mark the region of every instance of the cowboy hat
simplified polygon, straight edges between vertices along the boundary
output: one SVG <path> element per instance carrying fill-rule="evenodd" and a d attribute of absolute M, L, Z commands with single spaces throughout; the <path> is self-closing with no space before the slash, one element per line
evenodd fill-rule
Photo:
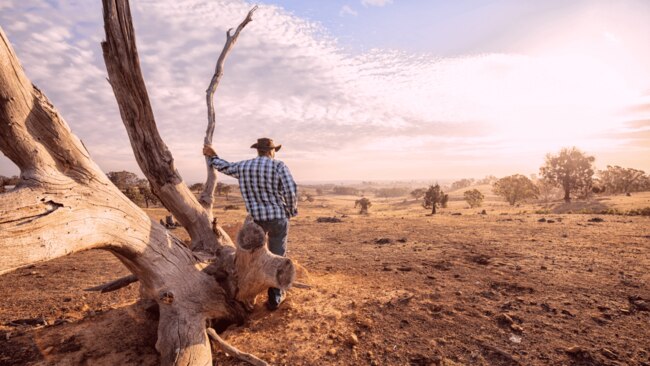
<path fill-rule="evenodd" d="M 281 149 L 282 145 L 275 145 L 273 140 L 269 138 L 259 138 L 256 143 L 251 146 L 251 148 L 254 148 L 259 150 L 268 151 L 273 149 L 277 152 Z"/>

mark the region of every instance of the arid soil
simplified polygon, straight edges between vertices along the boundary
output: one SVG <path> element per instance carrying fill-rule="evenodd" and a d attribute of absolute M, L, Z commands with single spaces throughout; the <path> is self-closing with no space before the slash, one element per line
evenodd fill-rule
<path fill-rule="evenodd" d="M 434 217 L 412 200 L 374 200 L 369 215 L 359 215 L 353 208 L 354 197 L 323 196 L 312 203 L 302 203 L 300 216 L 291 221 L 289 255 L 302 266 L 298 281 L 311 285 L 310 289 L 290 289 L 287 301 L 274 313 L 263 307 L 263 295 L 247 323 L 231 326 L 221 335 L 241 350 L 252 353 L 274 365 L 650 365 L 650 217 L 579 214 L 533 214 L 534 208 L 509 208 L 488 202 L 485 215 L 456 201 Z M 107 294 L 87 293 L 83 289 L 128 274 L 127 270 L 108 252 L 90 251 L 25 268 L 0 277 L 0 365 L 157 365 L 155 315 L 147 313 L 137 304 L 138 284 Z M 221 222 L 233 234 L 246 213 L 242 209 L 216 212 Z M 215 349 L 215 364 L 227 365 L 243 364 Z M 317 222 L 318 217 L 335 217 L 343 221 L 338 223 Z M 162 208 L 148 211 L 156 219 L 164 215 Z M 173 230 L 178 235 L 187 235 L 180 229 Z"/>

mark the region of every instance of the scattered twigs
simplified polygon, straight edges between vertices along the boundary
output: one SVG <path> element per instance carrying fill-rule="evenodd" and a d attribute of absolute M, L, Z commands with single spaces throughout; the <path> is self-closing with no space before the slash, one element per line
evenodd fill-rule
<path fill-rule="evenodd" d="M 235 357 L 238 359 L 248 363 L 255 366 L 268 366 L 268 363 L 262 360 L 251 354 L 242 352 L 237 349 L 229 344 L 219 336 L 215 330 L 211 328 L 207 328 L 207 333 L 211 339 L 215 341 L 222 350 L 230 355 Z"/>
<path fill-rule="evenodd" d="M 234 34 L 231 34 L 232 28 L 228 30 L 226 34 L 227 38 L 223 49 L 219 57 L 216 65 L 215 72 L 206 91 L 206 99 L 208 115 L 208 124 L 204 140 L 204 144 L 211 145 L 212 143 L 215 126 L 214 94 L 223 74 L 223 66 L 227 56 L 239 37 L 240 33 L 247 24 L 252 21 L 252 16 L 258 7 L 254 6 L 248 13 L 246 17 L 237 28 Z M 216 171 L 209 166 L 209 162 L 206 157 L 207 173 L 207 179 L 202 192 L 200 196 L 199 201 L 206 210 L 210 218 L 212 218 L 212 210 L 215 190 L 217 182 Z"/>

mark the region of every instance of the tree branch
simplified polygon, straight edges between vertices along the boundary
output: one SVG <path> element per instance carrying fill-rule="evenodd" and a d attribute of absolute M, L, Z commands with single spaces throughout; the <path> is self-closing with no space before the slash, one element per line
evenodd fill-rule
<path fill-rule="evenodd" d="M 239 351 L 239 350 L 231 345 L 221 338 L 215 330 L 211 328 L 207 328 L 207 333 L 211 339 L 215 341 L 220 348 L 225 352 L 235 357 L 240 360 L 248 363 L 255 366 L 268 366 L 268 363 L 251 354 Z"/>
<path fill-rule="evenodd" d="M 229 34 L 233 29 L 229 29 L 226 34 L 226 41 L 222 51 L 219 57 L 216 65 L 214 74 L 206 91 L 206 99 L 208 115 L 208 124 L 204 141 L 204 145 L 211 145 L 216 122 L 215 121 L 214 95 L 223 73 L 224 62 L 230 51 L 236 42 L 241 32 L 248 23 L 252 21 L 252 16 L 258 7 L 254 6 L 248 13 L 245 19 L 242 21 L 233 35 Z M 217 174 L 214 168 L 210 166 L 208 158 L 206 158 L 207 170 L 207 179 L 203 191 L 200 196 L 199 201 L 212 220 L 212 210 L 214 198 L 214 194 L 217 182 Z"/>
<path fill-rule="evenodd" d="M 216 232 L 222 244 L 230 240 L 220 227 L 211 228 L 207 214 L 187 188 L 174 168 L 171 155 L 158 135 L 140 69 L 127 0 L 104 0 L 104 16 L 107 39 L 102 45 L 111 83 L 138 162 L 160 198 L 193 237 L 194 249 L 212 249 L 214 252 L 193 252 L 167 230 L 152 220 L 113 185 L 90 158 L 86 150 L 46 98 L 26 77 L 4 33 L 0 30 L 0 150 L 20 167 L 22 180 L 15 190 L 0 194 L 0 274 L 25 265 L 58 257 L 85 249 L 100 248 L 109 250 L 133 273 L 133 277 L 122 279 L 102 289 L 116 288 L 137 278 L 141 283 L 141 296 L 157 302 L 160 312 L 157 345 L 163 365 L 212 365 L 210 342 L 205 328 L 207 319 L 243 319 L 246 305 L 265 287 L 290 288 L 296 272 L 290 259 L 272 255 L 264 245 L 264 235 L 257 230 L 256 241 L 240 248 L 218 245 Z"/>
<path fill-rule="evenodd" d="M 94 180 L 110 184 L 90 158 L 87 151 L 81 142 L 70 130 L 67 124 L 43 93 L 31 83 L 25 74 L 2 28 L 0 30 L 0 150 L 21 169 L 21 185 L 34 185 L 47 183 L 57 184 L 84 183 Z"/>
<path fill-rule="evenodd" d="M 153 191 L 160 199 L 163 204 L 187 230 L 192 240 L 192 249 L 214 253 L 218 252 L 222 246 L 233 244 L 227 234 L 218 238 L 212 229 L 210 217 L 202 207 L 177 172 L 172 155 L 159 135 L 139 63 L 135 37 L 128 0 L 103 0 L 104 24 L 106 39 L 102 44 L 103 53 L 111 85 L 138 164 L 150 183 Z"/>

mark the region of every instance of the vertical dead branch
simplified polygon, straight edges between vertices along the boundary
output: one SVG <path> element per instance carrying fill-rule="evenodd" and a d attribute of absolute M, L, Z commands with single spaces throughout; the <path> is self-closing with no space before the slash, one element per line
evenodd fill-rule
<path fill-rule="evenodd" d="M 252 21 L 252 16 L 258 7 L 254 6 L 248 13 L 246 17 L 237 28 L 234 34 L 231 34 L 232 29 L 229 29 L 226 34 L 227 38 L 223 49 L 219 57 L 215 68 L 215 72 L 206 91 L 206 99 L 208 115 L 208 124 L 204 140 L 204 144 L 208 145 L 212 144 L 215 122 L 214 95 L 217 87 L 223 74 L 223 70 L 225 59 L 236 42 L 241 32 L 248 23 Z M 215 170 L 210 165 L 206 157 L 207 171 L 207 179 L 203 191 L 200 196 L 199 201 L 208 214 L 212 221 L 212 210 L 214 199 L 214 194 L 217 183 L 217 175 Z"/>
<path fill-rule="evenodd" d="M 161 200 L 193 237 L 194 249 L 204 252 L 193 252 L 167 230 L 153 221 L 114 186 L 91 159 L 85 148 L 45 96 L 34 86 L 24 73 L 4 33 L 0 28 L 0 150 L 21 169 L 21 183 L 14 190 L 0 194 L 0 274 L 36 262 L 48 260 L 89 248 L 109 249 L 134 275 L 95 289 L 109 291 L 139 280 L 144 297 L 157 303 L 160 310 L 156 348 L 160 352 L 162 365 L 209 365 L 213 363 L 205 322 L 210 319 L 242 320 L 258 293 L 267 287 L 289 288 L 295 277 L 295 269 L 290 259 L 273 255 L 265 246 L 263 231 L 252 222 L 244 226 L 246 232 L 258 232 L 240 247 L 218 245 L 217 236 L 224 244 L 231 239 L 218 227 L 214 231 L 206 212 L 187 188 L 174 168 L 172 157 L 158 133 L 140 69 L 128 0 L 103 0 L 106 41 L 102 45 L 111 84 L 138 163 Z"/>

